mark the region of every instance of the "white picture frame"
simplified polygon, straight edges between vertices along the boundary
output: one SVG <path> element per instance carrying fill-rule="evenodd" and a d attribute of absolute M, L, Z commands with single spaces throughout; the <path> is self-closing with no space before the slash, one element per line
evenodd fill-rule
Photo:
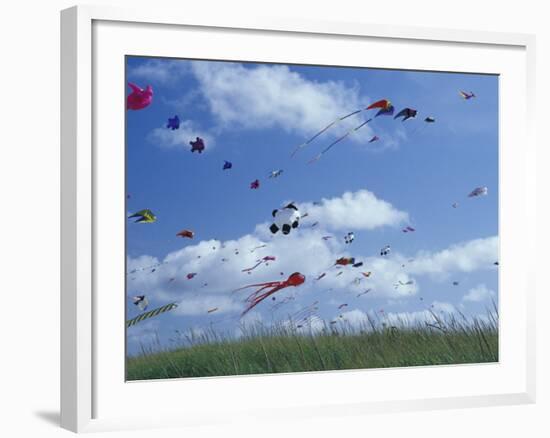
<path fill-rule="evenodd" d="M 223 17 L 194 15 L 192 11 L 177 12 L 153 9 L 149 11 L 80 5 L 61 12 L 61 148 L 61 233 L 62 237 L 61 306 L 61 427 L 77 432 L 219 423 L 251 417 L 269 422 L 269 408 L 290 418 L 382 412 L 529 403 L 535 400 L 535 354 L 534 265 L 536 232 L 534 211 L 536 203 L 535 176 L 536 151 L 531 110 L 534 103 L 534 36 L 528 35 L 347 23 L 249 17 L 228 21 Z M 292 38 L 312 48 L 324 41 L 334 41 L 335 47 L 357 44 L 382 44 L 390 50 L 401 50 L 402 60 L 384 62 L 381 55 L 376 67 L 409 68 L 423 64 L 423 69 L 488 72 L 502 75 L 501 116 L 501 211 L 501 259 L 500 284 L 515 289 L 501 304 L 501 348 L 503 352 L 500 364 L 382 370 L 295 374 L 291 375 L 196 379 L 156 382 L 125 383 L 120 373 L 121 329 L 121 304 L 108 305 L 104 292 L 107 285 L 117 291 L 123 278 L 117 280 L 124 254 L 120 257 L 120 221 L 107 228 L 101 214 L 108 208 L 116 208 L 121 179 L 121 170 L 120 117 L 110 111 L 103 96 L 124 93 L 120 54 L 179 55 L 162 42 L 171 32 L 198 32 L 202 37 L 214 39 L 231 34 L 235 42 L 230 49 L 195 41 L 186 56 L 215 59 L 222 52 L 226 59 L 248 59 L 243 40 L 254 50 L 254 40 L 261 40 L 265 62 L 285 56 L 288 62 L 300 61 L 300 43 L 292 54 L 289 45 Z M 312 394 L 297 403 L 285 403 L 281 393 L 290 387 L 307 389 Z M 149 402 L 147 417 L 132 415 L 132 403 L 142 393 Z M 408 60 L 403 47 L 432 53 L 438 55 L 418 61 Z M 270 400 L 252 402 L 260 382 L 271 395 Z M 370 396 L 345 390 L 368 383 Z M 177 392 L 184 390 L 190 400 L 189 404 L 174 403 Z M 310 61 L 322 64 L 327 55 L 313 49 Z M 513 127 L 508 126 L 512 100 L 516 119 Z M 452 390 L 436 382 L 457 380 Z M 105 143 L 110 143 L 113 155 L 105 159 Z M 519 309 L 514 321 L 507 319 L 511 308 Z M 346 66 L 343 52 L 333 63 Z M 390 377 L 397 387 L 382 390 Z M 229 395 L 238 393 L 237 402 L 228 403 Z M 521 138 L 521 148 L 508 147 Z M 433 379 L 433 388 L 419 386 Z M 141 46 L 130 47 L 130 39 Z M 141 40 L 145 32 L 151 40 Z"/>

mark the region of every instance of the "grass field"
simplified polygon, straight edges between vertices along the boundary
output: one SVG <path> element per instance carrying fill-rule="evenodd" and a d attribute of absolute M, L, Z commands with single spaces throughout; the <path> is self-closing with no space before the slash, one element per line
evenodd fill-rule
<path fill-rule="evenodd" d="M 296 372 L 454 364 L 498 362 L 498 318 L 491 312 L 486 319 L 472 319 L 449 317 L 444 319 L 434 314 L 427 323 L 399 321 L 392 325 L 379 321 L 371 320 L 359 327 L 344 323 L 333 324 L 325 323 L 322 328 L 311 331 L 280 325 L 267 328 L 259 324 L 249 327 L 242 327 L 243 335 L 237 338 L 223 335 L 212 330 L 196 335 L 190 333 L 181 337 L 179 345 L 168 349 L 155 345 L 142 348 L 142 354 L 127 358 L 127 380 L 135 380 Z"/>

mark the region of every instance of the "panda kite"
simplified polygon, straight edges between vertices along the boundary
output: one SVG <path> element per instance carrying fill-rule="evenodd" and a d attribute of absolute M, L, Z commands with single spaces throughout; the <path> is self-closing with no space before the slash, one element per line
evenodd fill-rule
<path fill-rule="evenodd" d="M 297 207 L 294 203 L 290 203 L 284 207 L 285 208 L 273 210 L 272 215 L 274 219 L 272 224 L 270 227 L 270 231 L 275 235 L 280 229 L 284 235 L 288 235 L 292 228 L 297 228 L 299 224 L 299 220 L 301 216 L 299 211 Z"/>

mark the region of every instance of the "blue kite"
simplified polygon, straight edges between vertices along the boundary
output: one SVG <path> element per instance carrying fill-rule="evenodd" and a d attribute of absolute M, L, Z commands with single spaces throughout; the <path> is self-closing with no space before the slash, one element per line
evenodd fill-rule
<path fill-rule="evenodd" d="M 179 129 L 180 125 L 180 120 L 177 114 L 172 118 L 168 118 L 168 122 L 166 126 L 168 128 L 172 130 L 176 130 Z"/>

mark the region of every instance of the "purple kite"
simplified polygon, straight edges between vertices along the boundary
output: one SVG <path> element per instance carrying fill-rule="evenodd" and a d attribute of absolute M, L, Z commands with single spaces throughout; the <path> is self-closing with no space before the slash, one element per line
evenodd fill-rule
<path fill-rule="evenodd" d="M 196 151 L 200 153 L 202 153 L 205 149 L 205 145 L 203 139 L 197 136 L 195 141 L 191 141 L 189 142 L 192 147 L 191 146 L 191 151 L 192 153 Z"/>
<path fill-rule="evenodd" d="M 402 121 L 408 120 L 410 118 L 415 118 L 417 114 L 417 110 L 409 108 L 404 108 L 404 109 L 400 111 L 397 115 L 395 115 L 394 119 L 396 119 L 400 117 L 404 117 Z"/>
<path fill-rule="evenodd" d="M 168 118 L 168 122 L 166 126 L 168 128 L 172 130 L 176 130 L 179 129 L 180 125 L 180 120 L 177 114 L 172 118 Z"/>

